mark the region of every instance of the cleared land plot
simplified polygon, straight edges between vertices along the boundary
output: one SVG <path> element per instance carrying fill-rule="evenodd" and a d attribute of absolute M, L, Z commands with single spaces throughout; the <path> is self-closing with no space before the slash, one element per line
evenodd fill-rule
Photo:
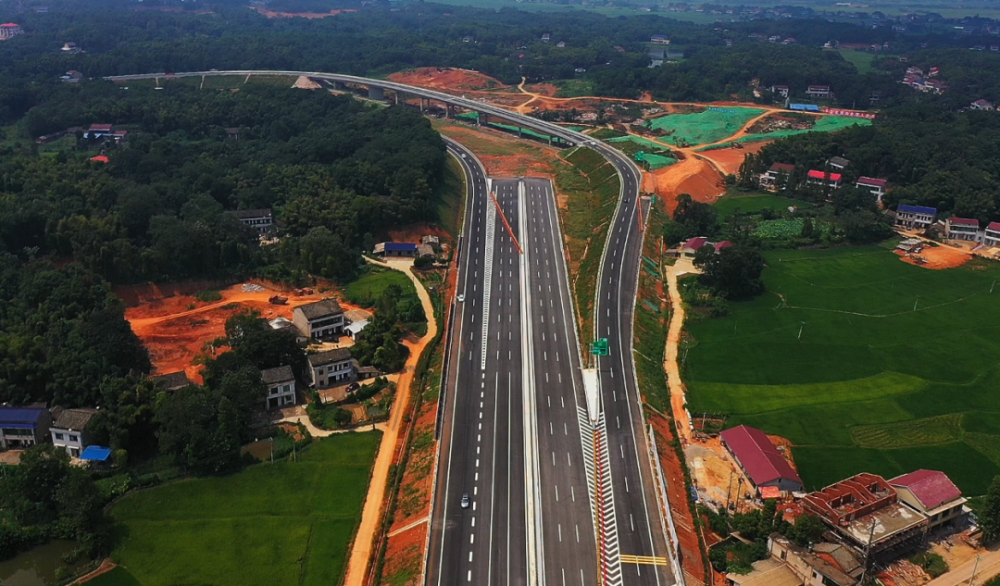
<path fill-rule="evenodd" d="M 691 411 L 727 412 L 732 425 L 745 423 L 788 438 L 795 444 L 794 455 L 808 486 L 823 486 L 853 473 L 867 471 L 892 476 L 922 467 L 945 470 L 968 495 L 983 494 L 993 476 L 1000 473 L 1000 451 L 989 447 L 1000 443 L 1000 291 L 989 293 L 993 283 L 1000 275 L 1000 265 L 977 261 L 959 268 L 936 272 L 902 263 L 885 247 L 870 246 L 825 250 L 768 252 L 764 279 L 768 291 L 753 301 L 731 304 L 731 315 L 688 325 L 695 344 L 685 364 Z"/>
<path fill-rule="evenodd" d="M 185 480 L 129 494 L 110 510 L 119 527 L 120 540 L 112 556 L 142 586 L 189 584 L 288 586 L 337 583 L 342 577 L 350 539 L 359 518 L 380 433 L 348 433 L 318 441 L 298 455 L 298 461 L 256 465 L 232 476 Z"/>
<path fill-rule="evenodd" d="M 676 145 L 694 145 L 714 143 L 733 135 L 743 128 L 747 122 L 765 112 L 758 108 L 728 107 L 710 107 L 702 112 L 690 114 L 672 114 L 653 119 L 651 123 L 653 128 L 667 131 L 672 133 L 660 139 Z"/>

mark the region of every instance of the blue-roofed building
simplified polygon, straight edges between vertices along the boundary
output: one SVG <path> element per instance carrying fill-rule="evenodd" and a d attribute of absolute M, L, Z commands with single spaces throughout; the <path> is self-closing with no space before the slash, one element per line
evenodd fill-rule
<path fill-rule="evenodd" d="M 51 422 L 50 412 L 45 407 L 16 407 L 0 406 L 0 449 L 24 449 L 41 443 L 48 434 Z"/>
<path fill-rule="evenodd" d="M 413 257 L 417 255 L 417 245 L 413 243 L 387 242 L 377 243 L 374 248 L 373 254 L 377 255 L 381 255 L 385 257 Z"/>
<path fill-rule="evenodd" d="M 936 208 L 923 206 L 916 206 L 904 204 L 900 204 L 896 212 L 895 225 L 909 230 L 925 230 L 931 226 L 935 221 L 937 211 Z"/>

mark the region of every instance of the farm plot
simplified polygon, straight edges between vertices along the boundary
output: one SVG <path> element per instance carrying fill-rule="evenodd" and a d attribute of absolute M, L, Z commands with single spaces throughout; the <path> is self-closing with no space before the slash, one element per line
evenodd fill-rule
<path fill-rule="evenodd" d="M 790 439 L 803 478 L 810 488 L 820 487 L 863 470 L 891 477 L 920 467 L 944 470 L 968 495 L 982 494 L 1000 469 L 1000 419 L 1000 291 L 991 294 L 992 283 L 1000 276 L 1000 265 L 977 261 L 947 271 L 929 271 L 902 263 L 884 247 L 871 246 L 824 250 L 767 252 L 764 279 L 768 291 L 753 301 L 731 304 L 731 315 L 688 325 L 693 342 L 685 366 L 691 411 L 727 412 L 732 425 L 744 423 Z"/>
<path fill-rule="evenodd" d="M 178 584 L 289 586 L 339 583 L 342 578 L 348 547 L 359 518 L 380 433 L 348 433 L 318 441 L 298 455 L 297 461 L 255 465 L 239 473 L 224 477 L 185 480 L 129 494 L 113 506 L 110 513 L 117 523 L 119 539 L 111 558 L 125 568 L 137 584 L 145 586 L 172 586 Z"/>

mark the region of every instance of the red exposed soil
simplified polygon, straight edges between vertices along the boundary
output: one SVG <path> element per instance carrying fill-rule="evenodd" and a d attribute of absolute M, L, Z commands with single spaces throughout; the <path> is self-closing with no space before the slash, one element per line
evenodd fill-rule
<path fill-rule="evenodd" d="M 357 9 L 347 9 L 331 10 L 326 13 L 300 12 L 281 12 L 271 11 L 261 7 L 256 7 L 253 9 L 268 18 L 283 18 L 298 17 L 310 19 L 318 19 L 336 15 L 345 12 L 357 12 Z"/>
<path fill-rule="evenodd" d="M 958 267 L 963 265 L 972 258 L 972 254 L 955 248 L 944 246 L 937 247 L 927 247 L 915 255 L 905 255 L 900 251 L 894 252 L 901 257 L 899 258 L 904 262 L 925 268 L 935 270 L 939 270 Z M 925 262 L 918 262 L 922 258 Z"/>
<path fill-rule="evenodd" d="M 419 243 L 422 236 L 429 235 L 433 235 L 439 237 L 443 243 L 451 238 L 445 231 L 435 224 L 423 223 L 415 223 L 393 230 L 387 231 L 388 237 L 391 241 Z"/>
<path fill-rule="evenodd" d="M 736 149 L 729 147 L 721 149 L 717 149 L 700 153 L 704 157 L 713 161 L 722 172 L 728 174 L 736 174 L 743 162 L 746 154 L 757 153 L 770 142 L 759 142 L 755 143 L 746 144 L 743 149 Z"/>
<path fill-rule="evenodd" d="M 723 178 L 709 163 L 702 159 L 692 156 L 673 165 L 643 174 L 643 190 L 647 192 L 654 192 L 666 201 L 667 209 L 671 214 L 676 205 L 676 197 L 681 194 L 690 194 L 695 201 L 707 203 L 713 203 L 724 193 Z"/>
<path fill-rule="evenodd" d="M 420 571 L 422 565 L 423 551 L 426 541 L 427 523 L 422 523 L 408 530 L 390 537 L 386 549 L 382 576 L 383 583 L 387 583 L 388 577 L 403 571 L 409 570 L 412 575 L 410 580 L 400 584 L 407 586 L 419 584 L 422 578 Z"/>
<path fill-rule="evenodd" d="M 311 295 L 296 295 L 291 291 L 272 287 L 260 292 L 243 292 L 241 285 L 234 285 L 221 291 L 222 300 L 209 303 L 199 301 L 192 295 L 177 292 L 189 288 L 190 284 L 171 287 L 147 287 L 145 291 L 138 288 L 122 289 L 120 293 L 128 305 L 129 297 L 136 303 L 126 309 L 126 318 L 149 351 L 155 373 L 160 374 L 184 370 L 191 380 L 200 381 L 199 368 L 192 363 L 196 355 L 201 353 L 206 343 L 225 335 L 225 321 L 232 315 L 252 309 L 259 311 L 262 317 L 269 319 L 281 316 L 291 319 L 294 307 L 322 299 L 326 295 L 318 292 Z M 270 305 L 268 298 L 279 293 L 288 298 L 288 305 Z M 154 297 L 156 291 L 161 291 L 161 297 Z M 345 309 L 351 308 L 342 302 Z"/>
<path fill-rule="evenodd" d="M 389 79 L 395 82 L 427 88 L 455 90 L 471 90 L 475 91 L 503 89 L 507 87 L 496 79 L 475 71 L 469 70 L 428 67 L 424 67 L 390 74 Z"/>
<path fill-rule="evenodd" d="M 446 125 L 439 128 L 441 133 L 462 143 L 473 151 L 486 168 L 488 175 L 495 177 L 528 176 L 554 178 L 552 167 L 546 162 L 545 158 L 557 158 L 559 150 L 535 143 L 528 143 L 498 131 L 482 128 L 477 129 L 454 125 Z M 489 154 L 488 148 L 492 146 L 485 141 L 504 147 L 505 143 L 511 145 L 511 149 L 504 149 L 504 154 Z"/>
<path fill-rule="evenodd" d="M 702 555 L 694 519 L 684 479 L 684 464 L 671 446 L 674 436 L 669 420 L 666 416 L 650 412 L 648 419 L 654 430 L 661 464 L 666 478 L 668 497 L 679 541 L 679 554 L 684 572 L 689 578 L 688 584 L 707 583 Z"/>

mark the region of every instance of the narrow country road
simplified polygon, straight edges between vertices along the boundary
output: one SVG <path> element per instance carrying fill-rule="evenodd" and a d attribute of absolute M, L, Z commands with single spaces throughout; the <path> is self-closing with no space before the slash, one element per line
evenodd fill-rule
<path fill-rule="evenodd" d="M 400 434 L 403 429 L 403 416 L 410 401 L 411 387 L 415 367 L 428 342 L 436 336 L 438 327 L 429 295 L 423 285 L 412 271 L 412 260 L 378 262 L 365 258 L 369 263 L 400 271 L 407 275 L 414 284 L 428 322 L 427 332 L 416 344 L 408 345 L 410 353 L 397 384 L 397 391 L 389 421 L 382 427 L 383 437 L 374 465 L 360 524 L 353 543 L 344 582 L 345 586 L 363 586 L 367 572 L 376 532 L 384 503 L 388 475 Z"/>
<path fill-rule="evenodd" d="M 982 585 L 991 578 L 1000 574 L 1000 544 L 995 544 L 982 554 L 977 567 L 975 558 L 924 585 L 928 586 L 969 586 L 973 577 L 973 570 L 976 570 L 974 585 Z"/>
<path fill-rule="evenodd" d="M 679 373 L 679 345 L 685 317 L 685 312 L 679 291 L 675 266 L 671 266 L 667 268 L 668 290 L 672 310 L 667 339 L 664 366 L 667 377 L 671 400 L 671 409 L 679 436 L 686 441 L 690 441 L 690 423 L 685 406 L 685 389 Z"/>

